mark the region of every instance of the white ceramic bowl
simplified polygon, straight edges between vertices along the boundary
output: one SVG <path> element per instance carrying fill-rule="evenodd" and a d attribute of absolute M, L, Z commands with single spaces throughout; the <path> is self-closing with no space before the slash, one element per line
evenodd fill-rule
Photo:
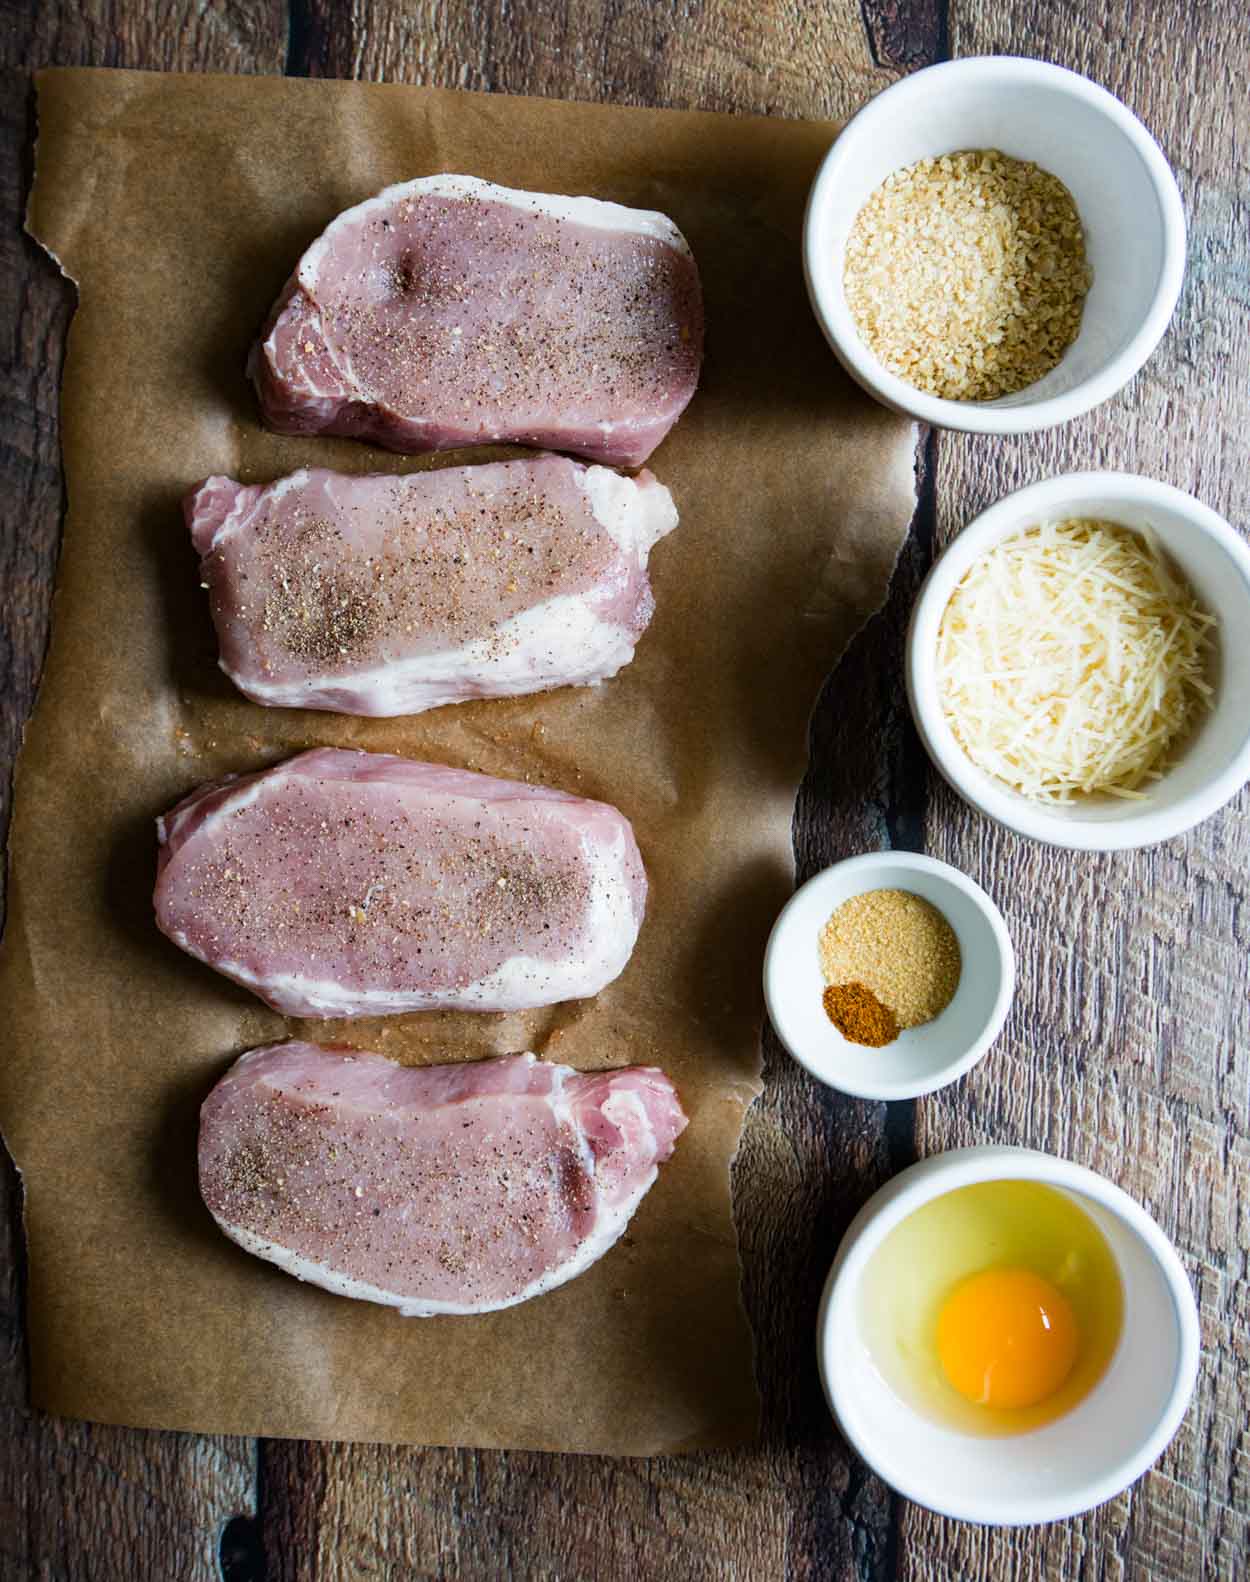
<path fill-rule="evenodd" d="M 957 869 L 929 857 L 905 851 L 873 852 L 835 864 L 804 883 L 783 909 L 771 933 L 764 958 L 764 993 L 770 1020 L 785 1047 L 816 1079 L 853 1096 L 879 1100 L 912 1099 L 953 1082 L 980 1059 L 1001 1031 L 1015 986 L 1014 952 L 1002 915 L 984 890 Z M 958 938 L 962 959 L 962 978 L 948 1007 L 930 1023 L 903 1031 L 892 1044 L 877 1049 L 846 1041 L 825 1014 L 818 942 L 820 930 L 836 908 L 854 895 L 883 888 L 904 889 L 929 901 L 945 916 Z"/>
<path fill-rule="evenodd" d="M 1128 474 L 1084 473 L 1053 478 L 1013 493 L 983 513 L 957 536 L 932 568 L 917 597 L 908 634 L 905 665 L 908 696 L 915 723 L 934 764 L 954 789 L 987 816 L 1023 835 L 1057 846 L 1087 850 L 1122 850 L 1152 844 L 1185 832 L 1225 804 L 1250 778 L 1250 549 L 1229 524 L 1195 499 L 1172 486 Z M 1189 580 L 1202 604 L 1219 618 L 1215 705 L 1202 719 L 1176 765 L 1153 786 L 1144 802 L 1098 797 L 1070 807 L 1052 807 L 1022 797 L 974 765 L 954 737 L 942 710 L 934 659 L 941 618 L 952 593 L 973 562 L 1004 537 L 1047 518 L 1089 515 L 1136 528 L 1149 527 Z"/>
<path fill-rule="evenodd" d="M 1135 375 L 1157 345 L 1173 313 L 1183 279 L 1186 239 L 1184 213 L 1174 177 L 1157 144 L 1139 120 L 1107 90 L 1061 67 L 1013 57 L 980 57 L 945 63 L 916 72 L 877 95 L 844 127 L 818 171 L 808 202 L 803 245 L 806 280 L 815 314 L 832 348 L 850 375 L 882 404 L 940 428 L 1002 434 L 1041 429 L 1077 416 L 1113 395 Z M 855 216 L 871 194 L 893 170 L 940 154 L 987 147 L 1036 163 L 1059 178 L 1072 193 L 1086 233 L 1087 254 L 1093 277 L 1078 338 L 1051 373 L 1019 392 L 987 403 L 952 401 L 926 395 L 888 371 L 861 341 L 842 290 L 845 247 Z"/>
<path fill-rule="evenodd" d="M 852 1222 L 840 1246 L 825 1287 L 818 1322 L 818 1361 L 827 1398 L 845 1438 L 881 1478 L 907 1498 L 956 1519 L 992 1524 L 1027 1524 L 1067 1518 L 1111 1498 L 1141 1475 L 1161 1454 L 1178 1428 L 1193 1392 L 1199 1359 L 1199 1325 L 1194 1297 L 1177 1253 L 1151 1216 L 1117 1186 L 1083 1167 L 1031 1150 L 991 1145 L 939 1154 L 905 1170 L 874 1195 Z M 871 1256 L 895 1226 L 927 1202 L 959 1187 L 997 1179 L 1040 1181 L 1069 1193 L 1098 1225 L 1114 1252 L 1124 1290 L 1124 1318 L 1120 1341 L 1104 1376 L 1072 1411 L 1039 1429 L 1012 1438 L 978 1437 L 938 1425 L 896 1396 L 875 1368 L 860 1321 L 860 1283 Z"/>

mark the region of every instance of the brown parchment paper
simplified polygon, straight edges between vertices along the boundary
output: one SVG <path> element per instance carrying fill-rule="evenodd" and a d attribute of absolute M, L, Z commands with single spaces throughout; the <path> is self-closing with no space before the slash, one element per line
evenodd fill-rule
<path fill-rule="evenodd" d="M 798 248 L 805 191 L 833 130 L 824 125 L 631 110 L 341 83 L 54 70 L 40 77 L 38 171 L 29 225 L 80 287 L 61 396 L 68 507 L 51 654 L 20 764 L 12 835 L 10 912 L 0 979 L 0 1120 L 25 1182 L 33 1400 L 81 1418 L 231 1433 L 646 1453 L 731 1443 L 751 1436 L 758 1420 L 749 1330 L 742 1312 L 728 1173 L 746 1107 L 759 1089 L 760 950 L 793 881 L 790 824 L 811 701 L 838 652 L 882 599 L 911 506 L 911 430 L 852 390 L 822 342 L 803 297 Z M 355 471 L 425 466 L 345 441 L 281 438 L 262 431 L 242 370 L 248 344 L 301 251 L 339 210 L 391 182 L 443 170 L 666 210 L 686 232 L 703 270 L 709 349 L 700 393 L 651 466 L 674 491 L 683 522 L 652 558 L 658 612 L 632 666 L 604 687 L 454 707 L 413 719 L 371 722 L 250 705 L 217 672 L 211 628 L 177 503 L 188 486 L 211 471 L 262 481 L 309 462 Z M 295 1024 L 165 942 L 151 922 L 155 816 L 206 777 L 257 767 L 319 742 L 397 752 L 551 784 L 618 804 L 634 822 L 651 881 L 648 915 L 631 965 L 597 1000 L 521 1015 L 428 1014 L 378 1022 Z M 542 1299 L 490 1317 L 413 1320 L 304 1287 L 219 1236 L 195 1191 L 197 1105 L 239 1051 L 290 1032 L 372 1048 L 414 1062 L 533 1050 L 583 1068 L 654 1061 L 676 1080 L 692 1122 L 622 1243 L 584 1276 Z"/>

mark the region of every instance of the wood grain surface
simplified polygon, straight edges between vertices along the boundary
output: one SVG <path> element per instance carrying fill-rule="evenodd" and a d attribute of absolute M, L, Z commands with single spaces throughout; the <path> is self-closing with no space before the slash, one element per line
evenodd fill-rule
<path fill-rule="evenodd" d="M 926 848 L 986 884 L 1003 908 L 1021 963 L 1019 991 L 1004 1039 L 966 1081 L 921 1105 L 916 1146 L 924 1154 L 988 1139 L 1042 1148 L 1098 1169 L 1144 1203 L 1178 1245 L 1199 1296 L 1204 1360 L 1197 1398 L 1170 1449 L 1134 1489 L 1081 1520 L 1026 1534 L 979 1532 L 911 1507 L 902 1512 L 901 1574 L 914 1582 L 1025 1574 L 1077 1578 L 1124 1575 L 1151 1581 L 1245 1576 L 1250 1552 L 1250 1114 L 1250 971 L 1250 796 L 1188 835 L 1140 853 L 1085 855 L 1051 851 L 997 829 L 935 786 L 925 823 Z M 1193 492 L 1243 530 L 1250 524 L 1250 473 L 1243 454 L 1250 407 L 1250 239 L 1245 7 L 1231 0 L 1185 8 L 1113 0 L 1094 13 L 1081 5 L 1010 7 L 979 0 L 952 8 L 950 42 L 958 56 L 1026 50 L 1087 74 L 1127 101 L 1153 130 L 1178 177 L 1191 230 L 1187 285 L 1171 331 L 1129 390 L 1076 423 L 1007 442 L 944 434 L 939 441 L 939 533 L 943 540 L 1005 491 L 1043 477 L 1090 466 L 1144 473 Z"/>
<path fill-rule="evenodd" d="M 917 517 L 886 608 L 864 632 L 829 683 L 813 721 L 813 764 L 795 815 L 801 871 L 871 846 L 923 846 L 976 876 L 1004 906 L 1021 961 L 1020 992 L 1003 1042 L 968 1080 L 918 1106 L 865 1104 L 824 1093 L 767 1041 L 766 1093 L 752 1111 L 735 1175 L 746 1296 L 756 1330 L 766 1418 L 763 1444 L 739 1453 L 643 1461 L 250 1441 L 112 1429 L 54 1421 L 25 1410 L 18 1182 L 6 1171 L 0 1204 L 0 1580 L 372 1578 L 732 1579 L 1235 1579 L 1246 1576 L 1250 1513 L 1250 994 L 1250 804 L 1245 796 L 1194 834 L 1142 855 L 1071 857 L 1017 841 L 966 810 L 928 772 L 901 700 L 900 655 L 908 609 L 933 547 L 994 498 L 1023 482 L 1079 466 L 1124 466 L 1188 487 L 1243 528 L 1250 519 L 1250 472 L 1241 457 L 1250 370 L 1250 137 L 1244 7 L 1232 0 L 1177 6 L 1133 0 L 826 0 L 805 7 L 776 0 L 462 0 L 458 3 L 334 0 L 10 0 L 0 38 L 3 130 L 10 156 L 0 180 L 4 382 L 0 423 L 5 488 L 0 500 L 0 815 L 7 821 L 9 774 L 44 653 L 61 504 L 55 392 L 73 293 L 18 228 L 31 166 L 30 69 L 55 63 L 348 76 L 598 100 L 841 118 L 902 73 L 953 54 L 1034 54 L 1084 71 L 1123 96 L 1157 134 L 1181 181 L 1192 230 L 1187 294 L 1162 348 L 1131 388 L 1084 420 L 1043 435 L 999 442 L 944 434 L 919 449 Z M 1146 1203 L 1180 1246 L 1200 1295 L 1205 1359 L 1197 1400 L 1170 1451 L 1135 1488 L 1083 1520 L 993 1533 L 944 1521 L 894 1498 L 841 1444 L 821 1403 L 811 1351 L 816 1294 L 843 1227 L 867 1194 L 916 1155 L 987 1138 L 1038 1145 L 1097 1167 Z"/>

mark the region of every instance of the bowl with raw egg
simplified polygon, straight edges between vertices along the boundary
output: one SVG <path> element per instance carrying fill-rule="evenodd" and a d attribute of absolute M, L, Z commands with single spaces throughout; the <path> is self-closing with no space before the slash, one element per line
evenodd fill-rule
<path fill-rule="evenodd" d="M 1170 485 L 1130 474 L 1089 472 L 1047 479 L 1006 496 L 965 527 L 935 563 L 916 600 L 907 640 L 906 685 L 913 718 L 934 765 L 958 794 L 987 816 L 1020 834 L 1064 848 L 1108 851 L 1135 848 L 1172 838 L 1214 813 L 1243 787 L 1250 774 L 1250 551 L 1233 527 L 1199 501 Z"/>
<path fill-rule="evenodd" d="M 1114 1184 L 1084 1167 L 1029 1149 L 988 1145 L 937 1155 L 902 1172 L 869 1200 L 847 1230 L 826 1283 L 818 1323 L 818 1358 L 826 1397 L 845 1438 L 883 1480 L 909 1499 L 956 1519 L 992 1524 L 1029 1524 L 1067 1518 L 1112 1498 L 1160 1457 L 1181 1422 L 1193 1391 L 1200 1354 L 1195 1298 L 1176 1252 L 1151 1215 Z"/>

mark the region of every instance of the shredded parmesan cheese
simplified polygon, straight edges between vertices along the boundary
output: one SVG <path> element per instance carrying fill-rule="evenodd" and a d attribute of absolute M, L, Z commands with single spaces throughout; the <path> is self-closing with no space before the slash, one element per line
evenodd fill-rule
<path fill-rule="evenodd" d="M 938 685 L 947 721 L 964 751 L 982 769 L 1032 799 L 1061 805 L 1093 793 L 1139 800 L 1147 783 L 1159 779 L 1199 714 L 1211 706 L 1212 690 L 1208 677 L 1216 620 L 1198 606 L 1193 592 L 1165 558 L 1152 536 L 1103 521 L 1073 518 L 1032 527 L 998 544 L 969 569 L 945 608 L 938 637 Z"/>

